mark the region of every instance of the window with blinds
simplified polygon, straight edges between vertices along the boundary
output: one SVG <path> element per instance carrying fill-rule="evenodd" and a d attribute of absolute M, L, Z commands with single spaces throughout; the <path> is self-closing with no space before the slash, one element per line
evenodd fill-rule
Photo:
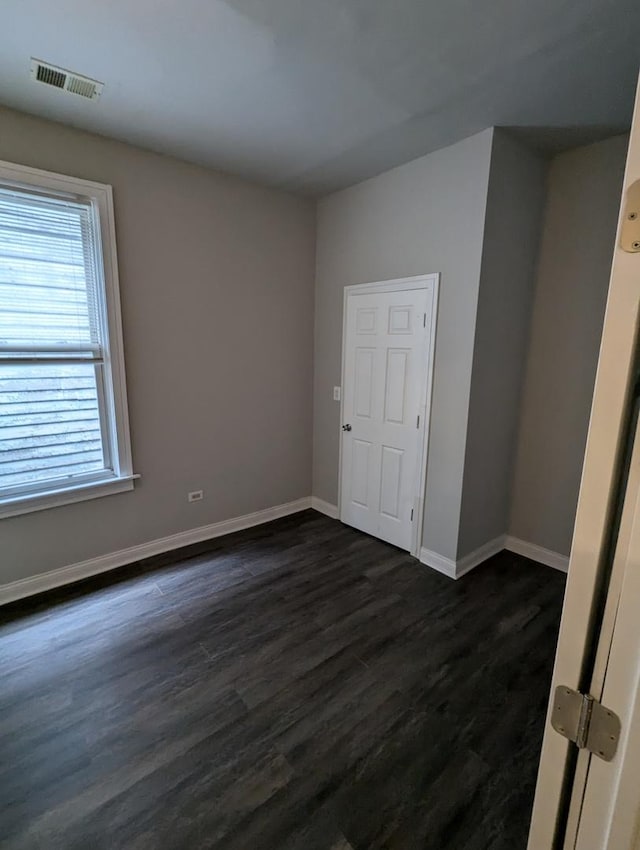
<path fill-rule="evenodd" d="M 0 185 L 0 504 L 5 500 L 112 479 L 122 475 L 119 451 L 112 369 L 109 354 L 109 332 L 98 203 L 91 197 L 48 191 L 43 187 Z"/>

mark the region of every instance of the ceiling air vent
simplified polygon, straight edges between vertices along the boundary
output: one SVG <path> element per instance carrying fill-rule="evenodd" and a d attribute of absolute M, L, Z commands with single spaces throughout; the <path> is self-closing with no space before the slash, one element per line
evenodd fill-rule
<path fill-rule="evenodd" d="M 91 100 L 97 100 L 102 92 L 104 84 L 90 78 L 44 62 L 40 60 L 31 58 L 31 76 L 36 81 Z"/>

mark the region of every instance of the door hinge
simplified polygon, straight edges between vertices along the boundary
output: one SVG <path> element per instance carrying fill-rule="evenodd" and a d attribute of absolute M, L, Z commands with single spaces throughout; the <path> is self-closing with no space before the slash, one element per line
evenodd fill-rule
<path fill-rule="evenodd" d="M 426 327 L 426 323 L 427 313 L 423 314 L 423 327 Z"/>
<path fill-rule="evenodd" d="M 417 424 L 416 426 L 419 430 L 420 424 L 420 416 L 418 413 L 417 418 Z"/>
<path fill-rule="evenodd" d="M 414 510 L 412 507 L 411 511 L 411 515 L 410 520 L 413 521 L 414 514 Z"/>
<path fill-rule="evenodd" d="M 605 761 L 611 761 L 616 753 L 622 725 L 617 715 L 590 695 L 586 695 L 565 686 L 557 686 L 555 693 L 551 722 L 552 726 L 557 732 L 576 744 L 579 748 L 587 750 Z"/>
<path fill-rule="evenodd" d="M 621 231 L 621 246 L 624 251 L 631 253 L 636 253 L 640 252 L 640 180 L 637 180 L 628 187 L 626 195 L 624 210 L 622 218 Z"/>

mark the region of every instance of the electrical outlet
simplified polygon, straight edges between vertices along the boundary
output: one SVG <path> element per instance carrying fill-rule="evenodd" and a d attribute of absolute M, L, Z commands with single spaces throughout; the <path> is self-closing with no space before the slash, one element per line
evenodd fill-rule
<path fill-rule="evenodd" d="M 190 503 L 202 500 L 204 496 L 202 489 L 197 491 L 193 491 L 188 493 L 188 500 Z"/>
<path fill-rule="evenodd" d="M 334 401 L 340 401 L 341 399 L 341 387 L 336 385 L 333 389 L 333 397 Z"/>

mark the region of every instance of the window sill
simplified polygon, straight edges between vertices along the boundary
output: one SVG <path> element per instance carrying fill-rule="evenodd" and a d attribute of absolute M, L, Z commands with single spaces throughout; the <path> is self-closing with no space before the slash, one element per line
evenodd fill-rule
<path fill-rule="evenodd" d="M 100 481 L 96 481 L 59 488 L 36 494 L 29 494 L 0 498 L 0 519 L 37 511 L 133 490 L 135 481 L 140 475 L 132 475 Z"/>

